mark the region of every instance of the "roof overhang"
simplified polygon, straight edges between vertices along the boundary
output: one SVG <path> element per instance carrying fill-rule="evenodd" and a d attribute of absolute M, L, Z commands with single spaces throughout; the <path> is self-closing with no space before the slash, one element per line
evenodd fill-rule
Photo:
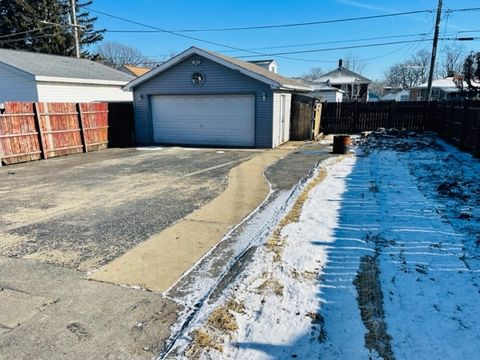
<path fill-rule="evenodd" d="M 110 85 L 121 86 L 125 85 L 129 81 L 122 81 L 106 80 L 94 79 L 72 78 L 64 77 L 42 76 L 35 76 L 35 80 L 39 82 L 69 83 L 82 84 Z"/>
<path fill-rule="evenodd" d="M 239 72 L 247 76 L 269 85 L 273 89 L 292 91 L 298 90 L 303 91 L 311 91 L 311 87 L 299 86 L 294 86 L 286 84 L 280 84 L 280 83 L 235 64 L 217 56 L 207 51 L 194 47 L 192 47 L 177 55 L 161 65 L 151 70 L 147 73 L 131 81 L 124 86 L 124 90 L 131 90 L 149 80 L 164 72 L 179 63 L 193 55 L 198 55 L 231 69 Z"/>

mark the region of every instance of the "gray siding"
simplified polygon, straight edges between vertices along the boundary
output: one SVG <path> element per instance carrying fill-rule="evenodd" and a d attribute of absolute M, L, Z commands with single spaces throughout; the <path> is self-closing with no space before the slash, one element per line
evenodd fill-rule
<path fill-rule="evenodd" d="M 153 132 L 150 107 L 150 99 L 151 95 L 172 94 L 251 94 L 255 95 L 255 147 L 272 148 L 273 92 L 268 85 L 256 80 L 197 55 L 196 54 L 134 89 L 136 139 L 139 144 L 153 144 Z M 197 71 L 202 72 L 205 76 L 205 83 L 201 86 L 194 86 L 191 81 L 191 75 Z M 201 64 L 197 66 L 192 65 L 192 60 L 201 60 Z M 266 102 L 262 101 L 263 91 L 267 95 Z"/>
<path fill-rule="evenodd" d="M 20 101 L 33 102 L 38 101 L 37 86 L 36 82 L 33 76 L 22 72 L 15 69 L 6 64 L 0 63 L 0 102 L 13 101 Z"/>

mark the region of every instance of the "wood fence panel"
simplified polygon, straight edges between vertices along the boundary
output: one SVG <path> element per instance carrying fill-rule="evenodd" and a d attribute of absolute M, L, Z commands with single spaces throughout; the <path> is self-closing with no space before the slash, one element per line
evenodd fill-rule
<path fill-rule="evenodd" d="M 129 147 L 135 145 L 135 126 L 133 108 L 133 102 L 108 102 L 108 147 Z"/>
<path fill-rule="evenodd" d="M 41 158 L 41 152 L 39 144 L 38 133 L 35 123 L 35 116 L 33 103 L 9 102 L 5 102 L 4 109 L 0 115 L 0 161 L 7 165 L 26 161 L 37 160 Z"/>
<path fill-rule="evenodd" d="M 108 142 L 108 103 L 79 103 L 79 112 L 82 128 L 84 132 L 84 138 L 86 151 L 94 151 L 107 148 Z"/>
<path fill-rule="evenodd" d="M 79 153 L 83 152 L 83 148 L 77 111 L 75 103 L 38 103 L 38 114 L 41 132 L 43 136 L 43 144 L 48 158 Z"/>
<path fill-rule="evenodd" d="M 312 139 L 313 133 L 313 125 L 315 114 L 315 107 L 316 99 L 310 97 L 299 95 L 293 95 L 291 105 L 290 128 L 290 140 L 308 140 Z"/>

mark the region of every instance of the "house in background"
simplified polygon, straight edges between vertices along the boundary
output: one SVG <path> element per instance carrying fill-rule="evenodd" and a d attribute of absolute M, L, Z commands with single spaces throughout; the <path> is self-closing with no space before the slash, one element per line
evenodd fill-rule
<path fill-rule="evenodd" d="M 285 77 L 258 65 L 195 47 L 191 47 L 173 58 L 127 84 L 124 89 L 134 91 L 134 101 L 136 139 L 139 144 L 173 144 L 273 148 L 289 140 L 291 95 L 295 92 L 309 92 L 311 87 Z"/>
<path fill-rule="evenodd" d="M 293 78 L 294 80 L 302 83 L 312 88 L 312 91 L 308 95 L 318 98 L 321 102 L 342 102 L 345 91 L 332 86 L 327 85 L 327 84 L 301 78 Z"/>
<path fill-rule="evenodd" d="M 389 92 L 384 95 L 380 98 L 380 101 L 410 101 L 410 91 L 409 89 L 406 89 L 402 90 L 393 92 Z"/>
<path fill-rule="evenodd" d="M 437 79 L 432 81 L 432 100 L 449 100 L 462 99 L 463 96 L 460 90 L 457 86 L 455 82 L 455 77 L 449 76 L 442 79 Z M 410 88 L 410 101 L 428 101 L 428 82 L 420 85 Z"/>
<path fill-rule="evenodd" d="M 91 60 L 6 49 L 0 49 L 0 102 L 13 101 L 38 102 L 81 102 L 104 101 L 132 101 L 132 94 L 121 87 L 135 77 Z"/>
<path fill-rule="evenodd" d="M 369 91 L 368 92 L 367 101 L 370 102 L 376 102 L 380 101 L 381 97 L 377 94 L 373 92 Z"/>
<path fill-rule="evenodd" d="M 123 65 L 117 69 L 128 74 L 136 77 L 144 75 L 146 73 L 151 70 L 151 68 L 141 67 L 133 65 Z"/>
<path fill-rule="evenodd" d="M 268 59 L 270 60 L 257 60 L 247 61 L 249 62 L 262 67 L 272 72 L 277 73 L 278 73 L 278 65 L 276 61 L 272 59 Z"/>
<path fill-rule="evenodd" d="M 342 59 L 340 59 L 338 68 L 325 74 L 314 80 L 315 82 L 324 83 L 328 85 L 344 91 L 345 92 L 343 98 L 344 101 L 368 101 L 368 86 L 372 81 L 363 76 L 344 67 Z"/>

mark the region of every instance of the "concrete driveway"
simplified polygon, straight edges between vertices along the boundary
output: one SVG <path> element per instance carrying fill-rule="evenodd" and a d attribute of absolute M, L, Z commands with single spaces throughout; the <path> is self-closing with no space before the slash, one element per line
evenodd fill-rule
<path fill-rule="evenodd" d="M 16 258 L 31 259 L 83 271 L 91 271 L 119 256 L 217 196 L 227 185 L 226 177 L 230 169 L 257 154 L 256 151 L 166 148 L 164 149 L 139 151 L 134 150 L 114 149 L 83 155 L 66 157 L 0 168 L 0 233 L 3 239 L 0 245 L 0 254 Z"/>
<path fill-rule="evenodd" d="M 183 299 L 166 297 L 160 294 L 86 279 L 86 273 L 96 273 L 128 255 L 144 244 L 150 244 L 168 228 L 221 198 L 221 194 L 228 194 L 228 178 L 249 162 L 256 164 L 269 151 L 251 150 L 190 149 L 169 147 L 153 149 L 115 149 L 0 168 L 0 359 L 151 359 L 161 351 L 182 308 Z M 303 177 L 322 158 L 328 156 L 326 150 L 318 147 L 297 148 L 298 144 L 281 150 L 265 166 L 265 174 L 274 190 L 288 189 Z M 250 179 L 244 175 L 240 184 L 248 190 Z M 263 170 L 256 172 L 263 180 Z"/>

